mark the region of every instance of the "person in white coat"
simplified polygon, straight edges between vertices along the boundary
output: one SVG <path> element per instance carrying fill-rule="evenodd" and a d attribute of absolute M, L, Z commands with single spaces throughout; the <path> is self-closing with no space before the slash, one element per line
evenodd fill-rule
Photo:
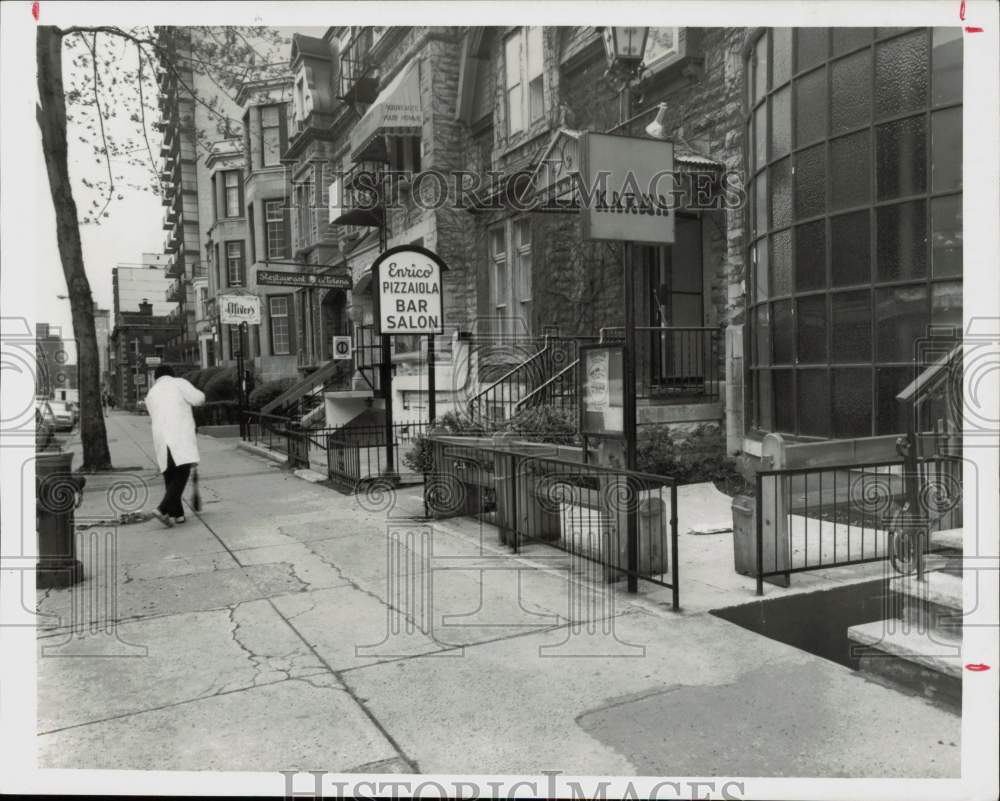
<path fill-rule="evenodd" d="M 145 397 L 146 408 L 151 421 L 152 434 L 157 463 L 164 478 L 165 492 L 163 499 L 152 515 L 168 527 L 185 521 L 181 499 L 193 465 L 199 462 L 195 423 L 191 407 L 205 404 L 205 395 L 185 379 L 175 377 L 170 366 L 160 365 L 154 373 L 155 382 Z"/>

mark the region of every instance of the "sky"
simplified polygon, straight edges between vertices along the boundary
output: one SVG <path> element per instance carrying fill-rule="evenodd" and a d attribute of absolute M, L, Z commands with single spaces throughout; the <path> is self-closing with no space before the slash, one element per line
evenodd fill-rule
<path fill-rule="evenodd" d="M 81 235 L 85 265 L 94 299 L 101 308 L 113 309 L 112 270 L 118 263 L 140 263 L 143 252 L 161 252 L 166 232 L 162 228 L 163 209 L 159 197 L 150 192 L 121 188 L 122 200 L 114 199 L 108 209 L 110 216 L 99 225 L 81 225 Z M 37 181 L 35 220 L 38 224 L 37 237 L 38 265 L 36 282 L 37 320 L 59 326 L 67 333 L 72 329 L 69 301 L 56 297 L 67 293 L 58 250 L 54 214 L 39 135 L 33 138 L 33 159 Z M 84 208 L 101 194 L 82 186 L 80 178 L 97 179 L 106 176 L 106 166 L 95 162 L 89 145 L 79 142 L 71 122 L 68 133 L 70 166 L 75 200 L 79 208 Z M 128 183 L 150 185 L 151 176 L 141 168 L 131 167 L 123 162 L 114 166 L 121 168 Z M 135 129 L 132 124 L 119 119 L 107 121 L 109 134 L 123 137 Z M 327 27 L 286 28 L 289 36 L 295 31 L 320 38 Z M 149 130 L 154 157 L 158 159 L 159 135 Z M 64 54 L 64 73 L 72 69 Z"/>

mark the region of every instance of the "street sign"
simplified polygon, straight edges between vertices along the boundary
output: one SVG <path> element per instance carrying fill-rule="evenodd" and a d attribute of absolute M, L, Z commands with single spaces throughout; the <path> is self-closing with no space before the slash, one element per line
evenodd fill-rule
<path fill-rule="evenodd" d="M 157 356 L 145 356 L 145 363 L 147 367 L 156 367 L 161 365 L 162 361 L 161 357 Z"/>
<path fill-rule="evenodd" d="M 351 359 L 352 344 L 352 340 L 350 336 L 333 336 L 332 341 L 332 351 L 334 360 L 347 360 Z"/>
<path fill-rule="evenodd" d="M 256 281 L 258 285 L 333 288 L 349 290 L 354 285 L 350 276 L 315 273 L 297 273 L 258 269 L 256 273 Z"/>
<path fill-rule="evenodd" d="M 221 324 L 235 325 L 243 323 L 259 325 L 261 320 L 261 306 L 259 297 L 251 294 L 234 294 L 220 296 L 218 302 L 220 314 L 220 320 Z"/>
<path fill-rule="evenodd" d="M 404 245 L 388 249 L 378 257 L 371 267 L 376 293 L 378 333 L 385 336 L 422 334 L 426 335 L 443 334 L 443 292 L 442 271 L 448 268 L 433 251 L 414 245 Z"/>
<path fill-rule="evenodd" d="M 675 241 L 674 155 L 672 143 L 653 139 L 584 132 L 580 141 L 580 171 L 583 187 L 589 197 L 582 198 L 582 233 L 586 240 L 612 240 L 656 244 L 671 244 Z"/>

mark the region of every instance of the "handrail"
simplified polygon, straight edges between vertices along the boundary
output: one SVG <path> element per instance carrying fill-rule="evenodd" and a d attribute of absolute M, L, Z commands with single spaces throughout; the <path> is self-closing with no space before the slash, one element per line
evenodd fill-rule
<path fill-rule="evenodd" d="M 943 379 L 945 368 L 950 368 L 956 356 L 962 352 L 964 345 L 960 342 L 948 353 L 926 368 L 908 385 L 896 397 L 897 401 L 919 405 L 928 396 L 921 394 L 931 389 Z"/>
<path fill-rule="evenodd" d="M 326 379 L 332 376 L 340 364 L 339 360 L 330 360 L 329 362 L 298 382 L 261 408 L 261 412 L 266 414 L 290 401 L 299 399 L 311 390 L 315 390 L 316 386 L 324 384 Z"/>
<path fill-rule="evenodd" d="M 515 409 L 519 409 L 524 404 L 525 404 L 548 387 L 561 379 L 568 372 L 577 368 L 580 360 L 576 359 L 565 367 L 534 390 L 515 404 Z"/>
<path fill-rule="evenodd" d="M 487 393 L 524 368 L 545 354 L 548 349 L 547 343 L 546 346 L 523 362 L 520 363 L 513 368 L 492 384 L 472 398 L 470 402 L 475 402 L 481 396 Z"/>

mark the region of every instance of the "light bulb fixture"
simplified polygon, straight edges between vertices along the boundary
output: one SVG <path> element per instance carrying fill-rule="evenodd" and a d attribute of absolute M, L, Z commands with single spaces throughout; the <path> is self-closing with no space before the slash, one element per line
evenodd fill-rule
<path fill-rule="evenodd" d="M 646 134 L 650 137 L 655 139 L 664 140 L 668 138 L 668 132 L 666 126 L 667 105 L 664 101 L 657 105 L 658 110 L 655 119 L 648 125 L 644 129 Z"/>

